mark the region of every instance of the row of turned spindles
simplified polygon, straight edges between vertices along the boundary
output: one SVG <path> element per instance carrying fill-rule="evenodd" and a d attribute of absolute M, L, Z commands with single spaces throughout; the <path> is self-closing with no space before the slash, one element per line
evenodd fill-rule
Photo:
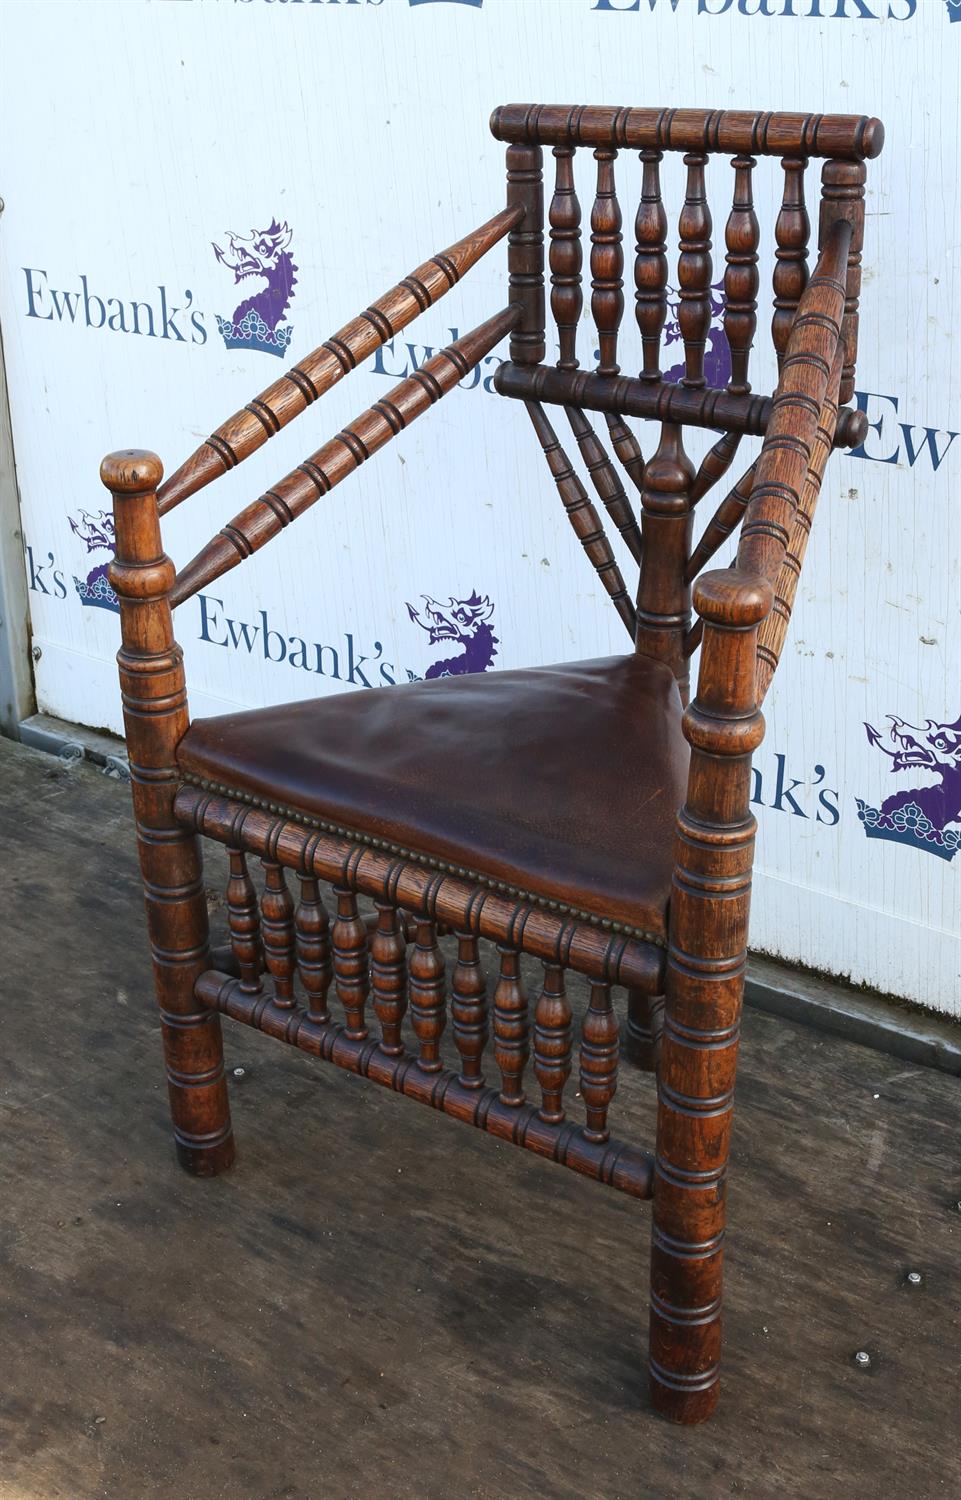
<path fill-rule="evenodd" d="M 687 173 L 684 202 L 679 219 L 679 323 L 685 351 L 684 386 L 697 389 L 705 385 L 704 356 L 711 321 L 712 257 L 712 218 L 705 191 L 706 152 L 689 152 L 683 157 Z M 748 361 L 757 326 L 759 226 L 752 199 L 755 158 L 742 153 L 731 160 L 735 175 L 733 201 L 725 226 L 724 325 L 732 356 L 731 392 L 740 395 L 749 392 Z M 643 176 L 635 224 L 635 315 L 643 346 L 642 380 L 659 381 L 661 337 L 668 313 L 668 222 L 661 195 L 660 170 L 663 152 L 649 149 L 640 152 Z M 600 346 L 598 374 L 618 374 L 617 341 L 624 308 L 621 216 L 613 180 L 618 151 L 600 147 L 594 152 L 597 168 L 596 191 L 591 213 L 591 307 Z M 554 147 L 556 174 L 549 214 L 550 234 L 551 309 L 558 329 L 560 370 L 577 369 L 576 334 L 583 305 L 582 281 L 581 212 L 574 184 L 572 146 Z M 804 199 L 805 158 L 783 158 L 784 190 L 775 226 L 776 255 L 772 335 L 780 362 L 797 307 L 806 285 L 810 224 Z"/>
<path fill-rule="evenodd" d="M 366 1013 L 369 998 L 380 1029 L 380 1050 L 393 1057 L 406 1052 L 401 1029 L 407 1015 L 417 1043 L 416 1066 L 428 1073 L 441 1071 L 440 1043 L 448 1021 L 446 967 L 434 921 L 414 914 L 412 943 L 408 943 L 402 911 L 388 902 L 376 902 L 377 920 L 371 935 L 359 912 L 355 893 L 346 886 L 335 886 L 336 913 L 330 921 L 315 878 L 299 874 L 300 899 L 294 904 L 283 866 L 264 859 L 265 887 L 259 904 L 243 852 L 231 848 L 227 901 L 229 932 L 243 990 L 263 994 L 265 969 L 272 984 L 274 1006 L 295 1009 L 294 979 L 298 974 L 306 997 L 306 1018 L 321 1025 L 332 1021 L 328 1000 L 331 985 L 343 1011 L 346 1036 L 359 1041 L 369 1036 Z M 451 1032 L 460 1058 L 459 1083 L 470 1090 L 484 1088 L 483 1055 L 493 1030 L 493 1055 L 500 1075 L 499 1096 L 507 1106 L 525 1104 L 524 1074 L 531 1058 L 541 1093 L 540 1118 L 555 1125 L 565 1120 L 564 1094 L 573 1066 L 573 1015 L 560 965 L 546 964 L 531 1026 L 528 999 L 521 982 L 519 951 L 499 944 L 500 970 L 490 1003 L 476 935 L 461 932 L 450 985 Z M 609 984 L 594 982 L 581 1030 L 578 1086 L 586 1110 L 585 1137 L 600 1143 L 609 1138 L 608 1111 L 616 1089 L 619 1031 Z"/>

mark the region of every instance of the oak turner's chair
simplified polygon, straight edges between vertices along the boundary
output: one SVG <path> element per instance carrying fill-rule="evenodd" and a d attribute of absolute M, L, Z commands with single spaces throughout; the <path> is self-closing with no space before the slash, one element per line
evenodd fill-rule
<path fill-rule="evenodd" d="M 120 672 L 140 852 L 177 1152 L 188 1171 L 209 1176 L 231 1165 L 234 1154 L 221 1047 L 222 1013 L 653 1204 L 650 1361 L 653 1405 L 679 1422 L 701 1421 L 717 1403 L 725 1181 L 746 947 L 755 822 L 749 808 L 751 757 L 764 735 L 760 705 L 779 660 L 826 460 L 833 447 L 863 441 L 866 418 L 852 408 L 866 167 L 884 141 L 878 120 L 841 116 L 510 105 L 494 111 L 492 132 L 507 145 L 507 206 L 473 234 L 427 262 L 221 426 L 165 484 L 155 455 L 131 450 L 107 457 L 101 474 L 114 499 L 116 554 L 110 576 L 121 606 Z M 632 639 L 622 657 L 387 687 L 190 723 L 172 610 L 263 545 L 454 386 L 510 332 L 510 357 L 495 377 L 501 395 L 523 401 L 572 524 Z M 510 289 L 506 308 L 432 359 L 234 519 L 179 573 L 162 551 L 159 518 L 258 447 L 438 298 L 506 234 Z M 776 223 L 773 338 L 781 371 L 773 399 L 751 394 L 746 372 L 757 321 L 759 227 L 751 189 L 758 156 L 782 156 L 784 195 Z M 723 304 L 732 375 L 725 389 L 708 388 L 703 371 L 713 277 L 705 169 L 712 152 L 733 155 L 734 203 L 726 223 Z M 654 1155 L 614 1140 L 608 1128 L 620 1047 L 611 986 L 627 987 L 626 1053 L 657 1072 L 658 1120 Z M 636 314 L 644 353 L 640 378 L 619 374 L 624 259 L 614 171 L 618 150 L 640 151 L 643 185 L 636 221 Z M 679 320 L 686 370 L 678 385 L 661 379 L 659 346 L 668 303 L 667 223 L 658 174 L 664 152 L 685 151 L 686 194 L 679 222 Z M 571 167 L 579 146 L 593 148 L 598 182 L 591 214 L 591 307 L 601 353 L 594 372 L 580 372 L 574 346 L 581 309 L 581 219 Z M 231 953 L 211 962 L 198 833 L 228 846 Z M 543 403 L 563 406 L 592 483 L 641 572 L 634 603 L 590 499 L 565 454 Z M 693 509 L 728 470 L 744 435 L 763 436 L 762 448 L 693 545 Z M 546 365 L 542 146 L 553 146 L 557 177 L 549 211 L 551 294 L 561 358 Z M 580 1107 L 567 1114 L 575 1023 L 563 980 L 566 968 L 590 978 L 590 1005 L 577 1020 Z M 822 157 L 818 264 L 808 278 L 804 173 L 810 157 Z M 449 1000 L 460 1070 L 445 1070 L 438 1048 L 448 1015 L 438 925 L 458 936 Z M 584 411 L 604 413 L 614 454 L 640 497 L 640 525 L 614 464 Z M 688 425 L 722 432 L 696 471 L 682 443 Z M 625 416 L 659 419 L 660 443 L 646 462 Z M 543 961 L 544 981 L 530 1008 L 518 974 L 521 951 Z M 489 1008 L 477 937 L 497 943 L 499 970 Z M 740 523 L 736 563 L 723 571 L 700 571 Z M 687 708 L 689 658 L 700 647 L 697 695 Z M 266 886 L 259 903 L 246 861 L 260 856 Z M 337 911 L 329 924 L 318 881 L 334 883 Z M 373 933 L 358 912 L 358 892 L 376 901 Z M 491 1021 L 494 1084 L 483 1074 Z M 531 1050 L 535 1088 L 524 1093 Z"/>

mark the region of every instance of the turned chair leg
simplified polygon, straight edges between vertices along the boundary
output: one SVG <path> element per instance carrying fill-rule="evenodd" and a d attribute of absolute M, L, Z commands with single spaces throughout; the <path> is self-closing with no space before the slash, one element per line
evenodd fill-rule
<path fill-rule="evenodd" d="M 175 569 L 162 550 L 155 490 L 163 474 L 157 456 L 133 450 L 108 456 L 101 468 L 101 479 L 113 495 L 116 547 L 109 578 L 120 602 L 122 644 L 118 659 L 137 834 L 177 1156 L 183 1168 L 196 1175 L 211 1176 L 230 1166 L 234 1158 L 219 1014 L 197 1003 L 194 990 L 198 976 L 210 966 L 208 925 L 199 840 L 173 818 L 173 803 L 178 783 L 175 749 L 189 722 L 181 650 L 174 640 L 168 595 Z"/>
<path fill-rule="evenodd" d="M 755 669 L 758 626 L 770 607 L 772 592 L 766 581 L 711 572 L 696 585 L 694 600 L 705 625 L 697 697 L 684 714 L 684 731 L 692 749 L 687 801 L 678 817 L 674 879 L 670 905 L 666 1006 L 658 1074 L 658 1111 L 652 1234 L 650 1354 L 651 1398 L 655 1409 L 676 1422 L 695 1423 L 709 1416 L 718 1402 L 721 1341 L 721 1305 L 726 1176 L 744 976 L 755 823 L 749 803 L 752 753 L 763 737 L 763 719 L 756 706 Z"/>

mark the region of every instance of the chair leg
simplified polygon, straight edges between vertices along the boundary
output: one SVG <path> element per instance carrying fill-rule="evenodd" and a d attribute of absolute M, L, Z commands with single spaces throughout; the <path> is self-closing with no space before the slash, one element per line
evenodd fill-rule
<path fill-rule="evenodd" d="M 692 749 L 687 801 L 678 818 L 674 880 L 670 904 L 666 1002 L 658 1075 L 658 1113 L 652 1234 L 650 1355 L 651 1399 L 655 1409 L 676 1422 L 697 1423 L 710 1415 L 718 1402 L 721 1343 L 721 1305 L 726 1176 L 745 964 L 755 825 L 749 802 L 752 753 L 763 737 L 763 721 L 755 701 L 756 627 L 770 605 L 771 589 L 763 580 L 713 573 L 699 581 L 694 598 L 705 625 L 697 698 L 684 715 L 684 730 Z"/>
<path fill-rule="evenodd" d="M 109 577 L 120 602 L 122 644 L 118 659 L 138 843 L 177 1154 L 182 1167 L 196 1175 L 211 1176 L 230 1166 L 234 1157 L 219 1015 L 198 1004 L 194 991 L 197 977 L 210 966 L 208 926 L 199 840 L 174 819 L 173 803 L 179 781 L 174 751 L 188 724 L 182 654 L 174 639 L 168 593 L 174 578 L 173 564 L 162 552 L 155 490 L 163 474 L 159 460 L 152 454 L 128 451 L 105 458 L 100 475 L 113 496 L 116 546 Z"/>
<path fill-rule="evenodd" d="M 170 1106 L 176 1152 L 181 1166 L 195 1176 L 214 1176 L 234 1163 L 235 1149 L 230 1118 L 219 1014 L 197 1004 L 193 989 L 200 974 L 210 967 L 207 915 L 203 887 L 201 855 L 196 838 L 181 839 L 170 829 L 159 850 L 150 843 L 160 830 L 145 826 L 138 808 L 138 833 L 157 999 L 160 1012 Z"/>

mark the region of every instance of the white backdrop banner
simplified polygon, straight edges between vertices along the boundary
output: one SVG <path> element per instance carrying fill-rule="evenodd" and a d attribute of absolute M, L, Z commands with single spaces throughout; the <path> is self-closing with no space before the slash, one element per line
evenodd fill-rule
<path fill-rule="evenodd" d="M 961 1015 L 961 568 L 958 299 L 960 0 L 125 0 L 7 8 L 2 67 L 2 326 L 13 417 L 40 708 L 67 719 L 120 731 L 116 606 L 104 574 L 113 537 L 97 475 L 101 455 L 120 446 L 154 447 L 170 472 L 214 427 L 416 265 L 484 220 L 504 203 L 504 152 L 487 131 L 491 108 L 509 100 L 877 113 L 887 124 L 887 147 L 869 169 L 857 402 L 871 422 L 864 446 L 831 462 L 785 658 L 766 706 L 768 736 L 756 760 L 754 798 L 761 834 L 752 937 L 757 948 Z M 623 650 L 622 629 L 568 526 L 523 412 L 491 390 L 498 350 L 445 401 L 260 555 L 191 600 L 177 615 L 196 715 L 437 675 L 575 659 Z M 167 548 L 182 565 L 220 525 L 437 349 L 503 305 L 507 272 L 501 247 L 443 300 L 256 455 L 168 517 Z M 779 170 L 762 162 L 756 172 L 766 294 Z M 717 241 L 731 200 L 731 167 L 716 157 L 708 170 Z M 617 179 L 629 237 L 641 166 L 624 152 Z M 771 389 L 768 312 L 762 303 L 754 388 Z M 709 348 L 709 379 L 725 381 L 730 357 L 718 319 Z M 622 366 L 640 366 L 639 339 L 625 319 Z M 679 178 L 666 180 L 676 225 Z"/>

